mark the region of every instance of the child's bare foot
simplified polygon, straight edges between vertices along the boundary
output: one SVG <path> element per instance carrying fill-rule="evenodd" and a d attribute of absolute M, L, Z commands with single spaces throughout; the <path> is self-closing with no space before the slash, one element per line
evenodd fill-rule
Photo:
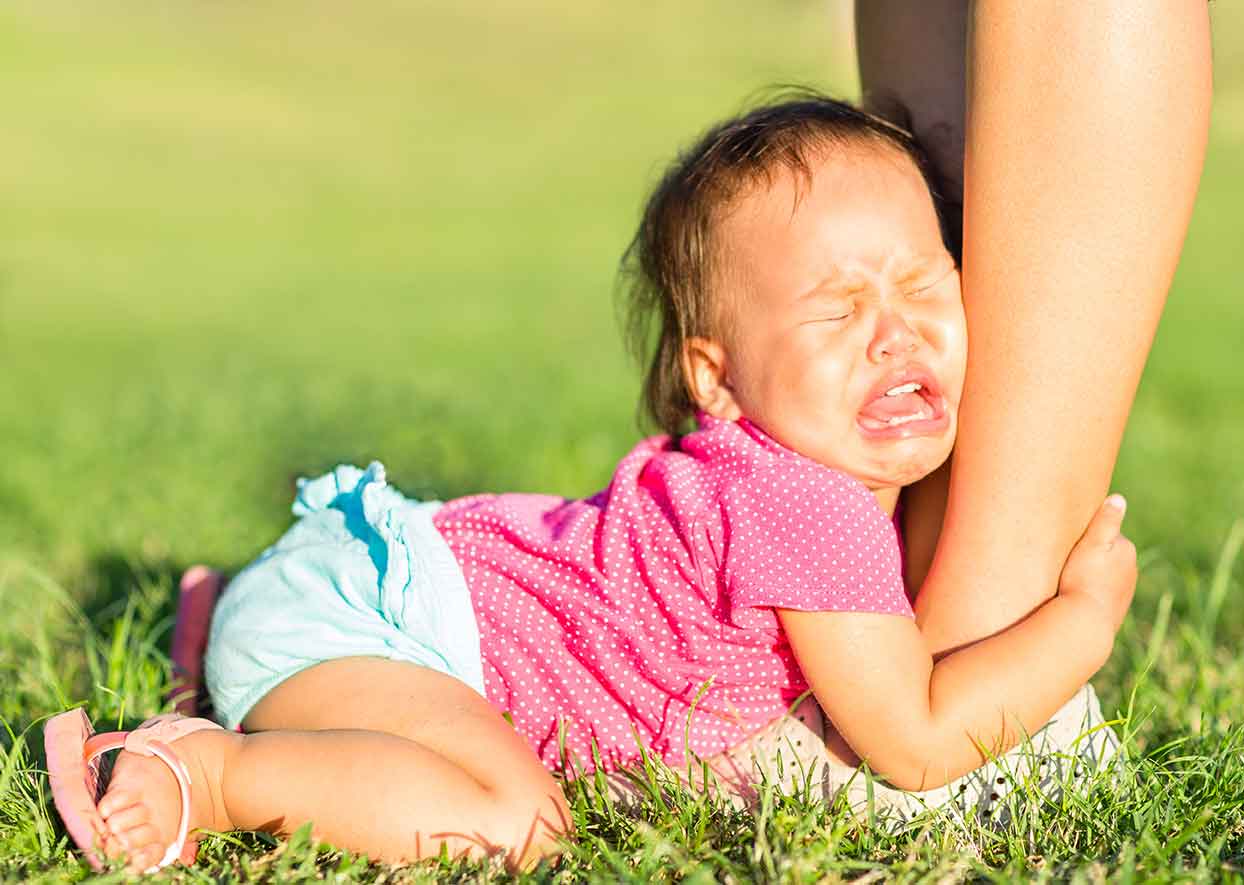
<path fill-rule="evenodd" d="M 167 765 L 158 758 L 121 750 L 115 763 L 111 779 L 98 808 L 107 828 L 103 846 L 104 854 L 110 858 L 125 857 L 129 871 L 144 872 L 159 862 L 168 848 L 176 839 L 181 813 L 181 799 L 177 781 Z M 236 748 L 243 736 L 228 731 L 211 729 L 193 733 L 180 738 L 170 745 L 189 773 L 191 784 L 189 835 L 181 859 L 192 863 L 198 841 L 196 830 L 228 831 L 233 828 L 221 797 L 221 782 L 225 758 Z"/>

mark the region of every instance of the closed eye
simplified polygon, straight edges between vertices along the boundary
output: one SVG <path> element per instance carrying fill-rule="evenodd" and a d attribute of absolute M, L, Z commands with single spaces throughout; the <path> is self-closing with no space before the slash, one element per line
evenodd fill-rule
<path fill-rule="evenodd" d="M 847 320 L 855 313 L 854 305 L 848 305 L 846 306 L 834 306 L 820 312 L 809 320 L 804 321 L 804 324 L 815 323 L 839 323 Z"/>
<path fill-rule="evenodd" d="M 916 281 L 914 286 L 904 291 L 904 297 L 917 299 L 932 294 L 934 290 L 950 278 L 958 270 L 954 264 L 950 264 L 945 270 L 935 278 Z"/>

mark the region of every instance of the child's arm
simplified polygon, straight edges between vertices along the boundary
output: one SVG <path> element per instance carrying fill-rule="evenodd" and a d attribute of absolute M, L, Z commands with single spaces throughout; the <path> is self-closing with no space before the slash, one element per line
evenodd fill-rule
<path fill-rule="evenodd" d="M 1002 753 L 1042 726 L 1109 657 L 1115 634 L 1131 600 L 1136 578 L 1135 547 L 1119 533 L 1123 512 L 1121 499 L 1107 499 L 1068 558 L 1057 595 L 1013 627 L 950 654 L 935 662 L 914 622 L 888 615 L 777 610 L 799 664 L 826 714 L 859 757 L 897 787 L 912 790 L 931 789 L 981 765 L 989 755 Z"/>

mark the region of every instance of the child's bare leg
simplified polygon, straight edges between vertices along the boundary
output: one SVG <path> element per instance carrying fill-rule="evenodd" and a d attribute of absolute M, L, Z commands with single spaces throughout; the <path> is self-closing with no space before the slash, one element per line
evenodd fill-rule
<path fill-rule="evenodd" d="M 437 854 L 441 841 L 448 841 L 451 853 L 490 854 L 504 846 L 510 864 L 524 866 L 556 850 L 556 836 L 571 830 L 570 814 L 559 786 L 517 732 L 479 695 L 456 679 L 428 669 L 401 662 L 369 658 L 346 658 L 318 665 L 289 678 L 258 703 L 244 721 L 256 739 L 275 729 L 297 729 L 316 734 L 339 728 L 362 729 L 403 740 L 417 748 L 418 763 L 407 781 L 377 772 L 376 780 L 388 782 L 397 809 L 405 818 L 392 837 L 410 859 L 411 821 L 419 821 L 420 857 Z M 331 834 L 317 822 L 316 832 L 335 844 L 354 848 L 354 844 Z M 357 760 L 356 766 L 377 768 L 374 761 Z M 339 787 L 329 784 L 328 795 L 335 796 Z M 395 857 L 390 848 L 382 856 Z"/>
<path fill-rule="evenodd" d="M 288 679 L 258 704 L 246 724 L 257 733 L 238 735 L 209 732 L 189 736 L 173 746 L 189 766 L 196 786 L 193 826 L 221 829 L 257 829 L 286 835 L 310 820 L 319 839 L 393 863 L 437 855 L 443 843 L 453 855 L 483 856 L 504 851 L 510 866 L 524 866 L 556 850 L 556 837 L 570 828 L 569 815 L 559 787 L 519 736 L 483 699 L 458 681 L 426 669 L 398 662 L 358 658 L 327 662 Z M 176 786 L 160 762 L 123 753 L 100 811 L 118 836 L 108 850 L 127 849 L 135 869 L 159 857 L 176 824 Z"/>

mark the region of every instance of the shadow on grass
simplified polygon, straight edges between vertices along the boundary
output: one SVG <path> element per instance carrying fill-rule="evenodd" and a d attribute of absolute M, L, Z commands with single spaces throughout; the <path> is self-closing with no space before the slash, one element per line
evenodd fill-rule
<path fill-rule="evenodd" d="M 167 592 L 156 596 L 147 604 L 148 613 L 158 620 L 167 620 L 170 626 L 176 610 L 178 582 L 186 567 L 185 563 L 164 559 L 153 561 L 138 561 L 118 553 L 101 553 L 91 559 L 84 581 L 86 591 L 80 601 L 81 610 L 86 620 L 102 632 L 106 632 L 111 624 L 123 614 L 134 598 L 136 592 L 141 593 L 146 588 L 166 588 Z"/>

